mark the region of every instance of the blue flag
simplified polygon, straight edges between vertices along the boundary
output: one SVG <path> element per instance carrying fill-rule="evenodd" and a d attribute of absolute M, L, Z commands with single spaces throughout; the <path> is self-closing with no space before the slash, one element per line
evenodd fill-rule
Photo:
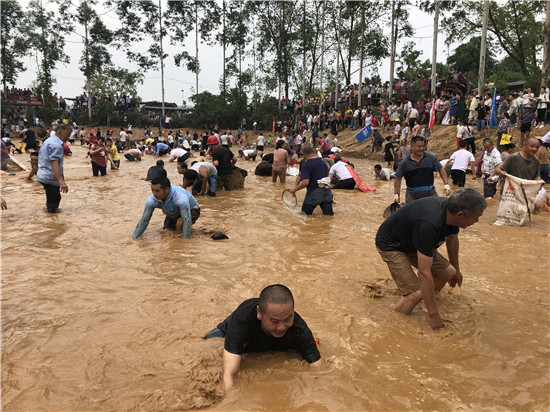
<path fill-rule="evenodd" d="M 361 143 L 371 136 L 372 132 L 371 124 L 368 125 L 355 135 L 355 136 L 359 143 Z"/>
<path fill-rule="evenodd" d="M 492 100 L 492 110 L 490 120 L 490 127 L 491 129 L 495 128 L 496 122 L 496 110 L 497 112 L 496 103 L 496 88 L 495 88 Z"/>

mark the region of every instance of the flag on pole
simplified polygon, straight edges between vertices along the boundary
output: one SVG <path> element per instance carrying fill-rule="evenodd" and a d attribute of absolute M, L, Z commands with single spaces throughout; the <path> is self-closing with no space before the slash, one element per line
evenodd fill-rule
<path fill-rule="evenodd" d="M 430 118 L 429 125 L 429 129 L 433 131 L 434 126 L 435 122 L 435 99 L 433 99 L 432 106 L 430 112 Z"/>
<path fill-rule="evenodd" d="M 355 136 L 358 142 L 361 143 L 371 136 L 372 132 L 371 124 L 368 124 L 367 126 L 363 128 L 360 132 L 358 132 Z"/>
<path fill-rule="evenodd" d="M 273 118 L 272 133 L 275 133 L 275 118 Z"/>
<path fill-rule="evenodd" d="M 492 100 L 492 108 L 490 120 L 490 127 L 491 129 L 495 128 L 496 122 L 496 86 L 495 88 Z"/>

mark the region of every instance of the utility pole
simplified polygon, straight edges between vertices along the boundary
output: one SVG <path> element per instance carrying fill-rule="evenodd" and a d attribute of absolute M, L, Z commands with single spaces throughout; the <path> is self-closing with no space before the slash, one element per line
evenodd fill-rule
<path fill-rule="evenodd" d="M 436 93 L 436 87 L 437 77 L 436 70 L 437 48 L 438 22 L 439 18 L 439 4 L 440 0 L 435 0 L 434 24 L 433 44 L 432 57 L 432 61 L 431 84 L 431 93 L 434 97 Z"/>
<path fill-rule="evenodd" d="M 341 0 L 338 0 L 339 10 L 338 23 L 336 28 L 337 44 L 337 52 L 335 61 L 336 63 L 336 69 L 335 88 L 334 109 L 336 110 L 338 102 L 339 90 L 339 71 L 340 41 L 340 35 L 341 37 L 340 29 L 341 25 L 342 5 Z"/>
<path fill-rule="evenodd" d="M 487 28 L 488 24 L 489 12 L 489 0 L 484 0 L 484 8 L 483 21 L 481 42 L 480 57 L 479 69 L 478 76 L 478 95 L 482 96 L 484 90 L 485 72 L 486 48 Z"/>
<path fill-rule="evenodd" d="M 325 42 L 324 44 L 325 37 L 324 39 L 325 27 L 325 0 L 321 3 L 323 4 L 322 13 L 322 23 L 321 27 L 322 33 L 322 44 L 321 61 L 321 65 L 320 70 L 321 68 L 320 77 L 320 92 L 319 111 L 319 115 L 320 117 L 322 112 L 323 94 L 323 80 L 324 64 Z"/>
<path fill-rule="evenodd" d="M 359 80 L 358 84 L 359 86 L 358 103 L 358 107 L 361 107 L 362 101 L 362 86 L 363 70 L 364 48 L 364 19 L 365 11 L 364 2 L 362 2 L 361 7 L 361 42 L 360 59 L 359 76 Z"/>
<path fill-rule="evenodd" d="M 165 118 L 165 99 L 164 76 L 164 71 L 163 52 L 162 37 L 163 39 L 162 17 L 161 0 L 159 0 L 159 27 L 160 49 L 160 56 L 161 78 L 161 82 L 162 104 L 162 118 Z"/>
<path fill-rule="evenodd" d="M 89 55 L 88 20 L 88 1 L 86 0 L 84 2 L 84 15 L 85 37 L 85 44 L 86 66 L 86 81 L 88 100 L 88 116 L 90 122 L 92 118 L 92 104 L 91 106 L 92 101 L 90 81 L 90 66 Z"/>
<path fill-rule="evenodd" d="M 550 63 L 550 1 L 546 1 L 546 16 L 545 25 L 542 36 L 543 50 L 542 76 L 541 86 L 543 82 L 544 83 L 548 84 L 549 69 Z"/>

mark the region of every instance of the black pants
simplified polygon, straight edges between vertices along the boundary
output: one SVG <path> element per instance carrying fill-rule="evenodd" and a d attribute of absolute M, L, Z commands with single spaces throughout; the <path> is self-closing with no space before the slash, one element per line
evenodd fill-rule
<path fill-rule="evenodd" d="M 60 186 L 57 186 L 49 184 L 41 183 L 45 189 L 46 195 L 46 205 L 48 213 L 56 213 L 58 209 L 61 198 L 60 191 Z"/>
<path fill-rule="evenodd" d="M 472 138 L 468 138 L 463 140 L 467 143 L 467 145 L 465 149 L 467 150 L 471 147 L 472 154 L 476 155 L 475 154 L 476 150 L 475 144 L 475 140 L 472 136 Z"/>
<path fill-rule="evenodd" d="M 495 196 L 497 189 L 497 182 L 493 182 L 488 180 L 489 175 L 484 175 L 483 180 L 484 184 L 483 188 L 484 192 L 484 196 L 485 198 L 489 197 L 493 198 Z"/>
<path fill-rule="evenodd" d="M 466 172 L 458 169 L 451 169 L 451 173 L 452 181 L 453 184 L 457 184 L 460 187 L 464 187 L 466 178 Z"/>
<path fill-rule="evenodd" d="M 352 178 L 347 178 L 349 179 L 345 179 L 339 180 L 333 188 L 334 189 L 346 189 L 353 190 L 355 187 L 355 180 Z"/>
<path fill-rule="evenodd" d="M 106 166 L 100 166 L 96 163 L 92 161 L 91 164 L 92 164 L 93 176 L 99 176 L 99 173 L 101 173 L 101 176 L 105 176 L 107 172 L 106 170 Z"/>

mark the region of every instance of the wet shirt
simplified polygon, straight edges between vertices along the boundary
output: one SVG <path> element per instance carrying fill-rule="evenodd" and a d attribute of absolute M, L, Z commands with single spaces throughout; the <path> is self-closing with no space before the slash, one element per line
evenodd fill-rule
<path fill-rule="evenodd" d="M 204 166 L 207 170 L 207 177 L 210 177 L 218 174 L 216 167 L 212 164 L 208 162 L 198 162 L 191 166 L 190 170 L 196 171 L 198 175 L 200 167 Z"/>
<path fill-rule="evenodd" d="M 301 168 L 301 181 L 308 179 L 307 192 L 309 193 L 317 189 L 318 185 L 317 180 L 321 179 L 328 176 L 328 170 L 327 165 L 320 157 L 311 158 L 306 160 Z"/>
<path fill-rule="evenodd" d="M 406 253 L 414 253 L 418 251 L 427 256 L 432 257 L 436 249 L 443 244 L 448 236 L 459 232 L 459 227 L 446 225 L 447 198 L 433 196 L 416 200 L 401 207 L 381 224 L 378 230 L 375 241 L 377 248 L 383 251 L 400 251 Z"/>
<path fill-rule="evenodd" d="M 54 134 L 44 141 L 39 152 L 39 168 L 36 176 L 38 181 L 42 183 L 58 186 L 60 185 L 53 172 L 52 165 L 52 161 L 59 160 L 59 169 L 62 177 L 63 175 L 63 157 L 64 153 L 63 148 L 63 142 Z"/>
<path fill-rule="evenodd" d="M 107 151 L 105 147 L 103 146 L 100 151 L 92 155 L 91 156 L 91 161 L 95 163 L 99 166 L 104 168 L 107 164 Z M 91 151 L 96 150 L 100 148 L 100 146 L 94 145 L 90 148 Z"/>
<path fill-rule="evenodd" d="M 259 302 L 259 298 L 252 298 L 241 303 L 235 311 L 217 326 L 225 335 L 224 349 L 229 352 L 235 354 L 240 355 L 244 353 L 257 352 L 297 350 L 305 361 L 312 363 L 318 361 L 321 357 L 312 333 L 304 320 L 295 312 L 293 325 L 288 329 L 283 337 L 277 338 L 267 334 L 262 329 L 260 320 L 257 317 L 257 306 Z"/>
<path fill-rule="evenodd" d="M 157 200 L 152 194 L 146 202 L 145 209 L 141 219 L 138 223 L 132 237 L 135 239 L 139 238 L 144 232 L 148 225 L 155 208 L 160 208 L 164 214 L 173 218 L 177 218 L 181 217 L 183 221 L 182 238 L 190 238 L 192 221 L 190 209 L 199 209 L 198 201 L 186 190 L 178 186 L 171 185 L 170 193 L 165 201 Z"/>
<path fill-rule="evenodd" d="M 527 124 L 526 125 L 533 123 L 531 122 L 536 119 L 536 117 L 535 113 L 530 112 L 528 113 L 524 113 L 521 119 L 522 126 L 523 124 Z"/>
<path fill-rule="evenodd" d="M 164 143 L 158 142 L 156 146 L 155 154 L 159 154 L 162 151 L 166 151 L 170 148 L 169 147 L 168 145 Z"/>
<path fill-rule="evenodd" d="M 113 161 L 117 161 L 120 160 L 120 157 L 116 146 L 114 145 L 113 145 L 109 148 L 110 147 L 106 147 L 108 152 L 110 153 L 111 158 Z"/>
<path fill-rule="evenodd" d="M 412 159 L 410 155 L 401 160 L 395 174 L 398 177 L 405 177 L 407 188 L 409 190 L 431 190 L 433 187 L 434 179 L 433 172 L 438 172 L 442 167 L 435 155 L 429 153 L 425 153 L 419 163 Z"/>
<path fill-rule="evenodd" d="M 217 169 L 219 175 L 229 175 L 233 173 L 233 169 L 232 160 L 234 156 L 232 152 L 228 149 L 224 147 L 219 147 L 212 152 L 212 162 L 218 161 L 219 163 Z"/>
<path fill-rule="evenodd" d="M 500 167 L 501 169 L 514 176 L 524 179 L 530 180 L 534 180 L 538 177 L 540 177 L 540 163 L 538 159 L 534 157 L 530 160 L 526 160 L 522 157 L 520 151 L 507 157 L 503 162 Z"/>

